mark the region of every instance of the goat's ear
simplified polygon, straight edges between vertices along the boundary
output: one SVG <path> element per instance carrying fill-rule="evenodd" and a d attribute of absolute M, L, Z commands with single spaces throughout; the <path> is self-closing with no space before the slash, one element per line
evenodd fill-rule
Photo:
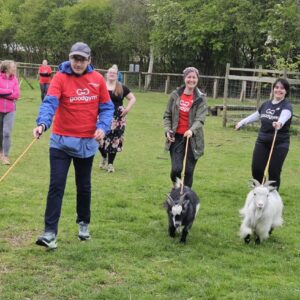
<path fill-rule="evenodd" d="M 269 185 L 268 187 L 269 191 L 272 191 L 277 190 L 277 187 L 275 186 Z"/>
<path fill-rule="evenodd" d="M 249 180 L 249 188 L 254 189 L 256 187 L 260 186 L 261 185 L 257 180 L 252 178 L 252 179 Z"/>
<path fill-rule="evenodd" d="M 186 209 L 188 206 L 190 202 L 189 198 L 187 201 L 186 199 L 183 203 L 184 208 Z"/>

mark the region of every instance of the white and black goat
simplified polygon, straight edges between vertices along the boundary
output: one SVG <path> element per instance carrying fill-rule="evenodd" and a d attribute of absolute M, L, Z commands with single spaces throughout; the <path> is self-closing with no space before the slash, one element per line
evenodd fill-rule
<path fill-rule="evenodd" d="M 181 226 L 183 226 L 180 242 L 185 244 L 188 233 L 191 228 L 196 215 L 200 207 L 200 201 L 196 193 L 186 186 L 183 187 L 183 191 L 181 195 L 180 179 L 179 181 L 178 179 L 174 187 L 167 196 L 165 204 L 167 210 L 169 225 L 168 229 L 170 237 L 175 237 L 175 232 L 180 229 Z"/>
<path fill-rule="evenodd" d="M 276 188 L 276 187 L 269 185 L 275 181 L 267 181 L 263 186 L 256 180 L 252 178 L 252 189 L 247 196 L 244 207 L 240 210 L 240 214 L 243 219 L 240 229 L 240 236 L 245 242 L 249 244 L 252 234 L 256 234 L 256 244 L 261 244 L 259 243 L 268 238 L 274 228 L 281 226 L 283 222 L 282 218 L 283 202 Z"/>

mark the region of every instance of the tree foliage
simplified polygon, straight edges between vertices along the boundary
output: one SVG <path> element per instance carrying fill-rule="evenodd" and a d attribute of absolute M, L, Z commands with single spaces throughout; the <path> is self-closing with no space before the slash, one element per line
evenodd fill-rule
<path fill-rule="evenodd" d="M 223 74 L 227 62 L 236 67 L 254 67 L 260 65 L 271 68 L 280 68 L 285 67 L 295 70 L 299 69 L 300 59 L 300 22 L 299 1 L 293 0 L 130 0 L 0 0 L 0 58 L 9 57 L 23 61 L 40 62 L 44 57 L 54 64 L 66 59 L 71 45 L 77 41 L 83 41 L 91 45 L 94 64 L 100 67 L 107 67 L 116 62 L 123 70 L 131 63 L 139 63 L 142 70 L 147 70 L 150 53 L 154 53 L 154 71 L 180 72 L 188 65 L 196 65 L 205 74 Z"/>

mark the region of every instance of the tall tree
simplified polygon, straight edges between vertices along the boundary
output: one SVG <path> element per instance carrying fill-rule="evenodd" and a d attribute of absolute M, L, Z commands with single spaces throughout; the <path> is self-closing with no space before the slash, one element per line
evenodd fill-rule
<path fill-rule="evenodd" d="M 278 33 L 273 33 L 272 37 L 281 34 L 281 42 L 284 37 L 288 39 L 280 45 L 279 56 L 284 55 L 285 49 L 291 49 L 299 39 L 296 19 L 299 15 L 296 8 L 297 0 L 282 0 L 279 5 L 277 0 L 188 0 L 184 1 L 180 0 L 174 1 L 169 0 L 162 3 L 157 0 L 153 0 L 153 15 L 154 26 L 151 37 L 158 54 L 168 67 L 178 71 L 185 65 L 194 64 L 198 66 L 207 74 L 220 74 L 224 72 L 226 62 L 230 62 L 233 66 L 251 67 L 264 62 L 265 44 L 269 35 L 270 28 L 274 28 Z M 289 33 L 285 34 L 287 27 L 289 23 Z"/>
<path fill-rule="evenodd" d="M 293 0 L 287 0 L 285 1 L 281 1 L 268 9 L 266 12 L 267 16 L 263 23 L 268 35 L 265 45 L 264 59 L 268 67 L 280 69 L 287 68 L 295 71 L 300 69 L 300 6 L 299 1 Z"/>
<path fill-rule="evenodd" d="M 68 16 L 65 23 L 65 27 L 69 35 L 69 39 L 73 41 L 83 41 L 89 44 L 92 50 L 93 62 L 98 65 L 103 66 L 106 56 L 111 52 L 112 46 L 112 20 L 113 10 L 110 1 L 106 0 L 97 1 L 89 0 L 83 0 L 71 7 L 68 11 Z"/>
<path fill-rule="evenodd" d="M 114 58 L 123 68 L 128 67 L 128 63 L 136 63 L 143 64 L 144 62 L 148 62 L 150 49 L 149 38 L 151 27 L 151 23 L 149 17 L 149 0 L 134 0 L 130 1 L 124 0 L 112 0 L 113 12 L 113 44 Z"/>
<path fill-rule="evenodd" d="M 17 56 L 18 46 L 15 39 L 15 35 L 17 28 L 19 16 L 19 5 L 25 1 L 19 0 L 0 0 L 0 8 L 1 6 L 0 15 L 0 57 L 6 58 L 12 56 L 13 58 Z"/>
<path fill-rule="evenodd" d="M 26 0 L 20 7 L 20 22 L 17 28 L 16 37 L 17 42 L 25 49 L 26 56 L 27 60 L 32 61 L 36 60 L 37 58 L 40 60 L 45 57 L 51 55 L 52 51 L 50 47 L 52 45 L 49 42 L 57 32 L 52 31 L 51 35 L 49 29 L 49 21 L 48 19 L 52 12 L 58 9 L 63 6 L 73 5 L 76 1 L 67 0 L 63 1 L 53 0 Z M 61 43 L 58 39 L 56 43 Z"/>

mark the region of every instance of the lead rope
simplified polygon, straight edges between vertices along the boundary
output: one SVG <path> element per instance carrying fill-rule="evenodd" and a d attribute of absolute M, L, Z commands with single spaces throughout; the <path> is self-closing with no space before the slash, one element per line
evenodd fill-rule
<path fill-rule="evenodd" d="M 37 139 L 38 138 L 34 138 L 33 140 L 27 147 L 23 152 L 17 159 L 9 168 L 2 176 L 0 179 L 0 184 L 4 179 L 10 172 L 20 160 L 27 152 L 30 148 L 35 142 Z"/>
<path fill-rule="evenodd" d="M 278 129 L 275 129 L 275 131 L 271 147 L 269 156 L 264 172 L 263 180 L 262 181 L 262 185 L 264 184 L 266 180 L 270 162 L 273 151 L 276 138 Z"/>
<path fill-rule="evenodd" d="M 181 191 L 180 193 L 182 196 L 183 192 L 184 183 L 185 173 L 186 163 L 188 148 L 189 140 L 189 136 L 187 136 L 185 151 L 185 153 L 183 163 L 183 171 L 182 169 L 183 174 L 181 182 Z"/>

